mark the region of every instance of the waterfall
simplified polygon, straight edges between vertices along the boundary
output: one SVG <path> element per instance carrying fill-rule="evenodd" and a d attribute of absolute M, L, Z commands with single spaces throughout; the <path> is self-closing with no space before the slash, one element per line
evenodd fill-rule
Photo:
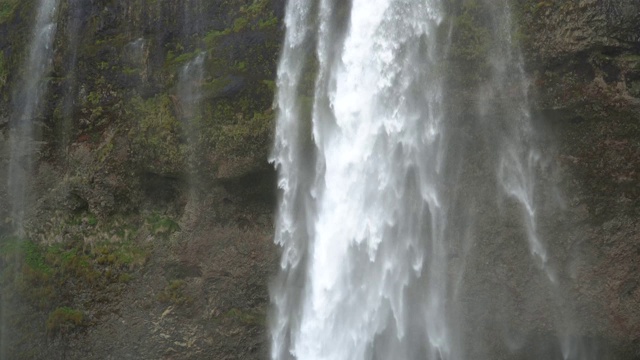
<path fill-rule="evenodd" d="M 34 156 L 36 150 L 34 129 L 46 88 L 43 81 L 48 72 L 53 51 L 52 47 L 56 28 L 55 16 L 58 5 L 58 0 L 41 0 L 39 5 L 31 41 L 20 84 L 13 98 L 14 110 L 11 120 L 10 147 L 11 152 L 9 165 L 8 188 L 11 210 L 11 216 L 14 227 L 19 235 L 23 232 L 25 213 L 28 207 L 29 187 L 31 179 Z"/>
<path fill-rule="evenodd" d="M 559 274 L 538 226 L 544 205 L 540 175 L 549 167 L 529 103 L 528 84 L 521 56 L 514 38 L 509 2 L 481 2 L 487 8 L 489 45 L 485 58 L 487 75 L 472 89 L 475 114 L 468 116 L 455 115 L 455 93 L 445 97 L 448 82 L 447 59 L 454 22 L 447 20 L 449 6 L 437 0 L 313 1 L 289 1 L 285 18 L 287 29 L 278 75 L 277 107 L 279 111 L 272 161 L 279 172 L 280 199 L 274 240 L 283 249 L 279 274 L 272 284 L 271 358 L 275 360 L 443 359 L 490 359 L 518 352 L 528 359 L 527 346 L 536 346 L 532 319 L 537 310 L 550 317 L 561 313 L 566 302 L 559 281 Z M 557 333 L 551 349 L 535 353 L 556 356 L 560 350 L 564 359 L 581 358 L 559 348 L 565 334 Z M 503 260 L 507 248 L 512 259 Z M 510 274 L 514 265 L 523 270 Z"/>
<path fill-rule="evenodd" d="M 58 0 L 41 0 L 39 3 L 31 40 L 18 89 L 13 95 L 13 112 L 10 121 L 11 130 L 9 134 L 10 148 L 10 154 L 7 184 L 11 220 L 15 233 L 19 236 L 24 236 L 26 214 L 29 209 L 29 200 L 33 174 L 34 158 L 37 150 L 35 128 L 47 86 L 43 82 L 48 72 L 53 52 L 52 46 L 56 30 L 55 16 L 58 5 Z M 0 314 L 0 359 L 10 359 L 8 337 L 11 331 L 6 324 L 10 314 L 9 297 L 3 287 L 1 296 L 2 310 Z"/>
<path fill-rule="evenodd" d="M 199 153 L 197 144 L 199 139 L 197 122 L 201 119 L 200 105 L 202 94 L 202 85 L 204 78 L 204 69 L 205 53 L 200 53 L 193 59 L 187 62 L 181 69 L 179 74 L 177 94 L 179 99 L 180 107 L 180 115 L 184 136 L 193 145 L 193 149 L 188 155 L 187 161 L 189 165 L 189 179 L 191 194 L 195 199 L 197 196 L 195 191 L 198 186 L 197 166 Z"/>
<path fill-rule="evenodd" d="M 197 114 L 198 106 L 202 96 L 200 89 L 204 76 L 204 54 L 200 52 L 194 59 L 187 62 L 180 71 L 178 85 L 178 96 L 180 100 L 180 106 L 183 120 L 187 123 L 187 127 L 189 126 L 189 122 L 193 121 Z"/>
<path fill-rule="evenodd" d="M 438 1 L 412 2 L 387 0 L 355 1 L 349 7 L 332 2 L 290 2 L 286 18 L 288 29 L 279 75 L 278 106 L 280 110 L 273 160 L 280 173 L 279 187 L 283 190 L 275 241 L 283 247 L 282 274 L 273 292 L 276 314 L 272 332 L 274 340 L 272 354 L 273 359 L 287 358 L 288 353 L 299 359 L 360 359 L 379 358 L 412 359 L 427 353 L 432 358 L 448 358 L 455 353 L 450 336 L 445 299 L 447 294 L 445 233 L 447 205 L 444 195 L 446 186 L 441 176 L 444 147 L 441 101 L 442 84 L 436 71 L 437 49 L 435 29 L 443 19 Z M 316 37 L 317 76 L 311 113 L 313 148 L 310 155 L 304 140 L 299 92 L 303 75 L 305 47 L 311 37 Z M 317 28 L 310 28 L 313 13 L 318 13 Z M 345 16 L 349 19 L 346 34 L 338 33 L 344 26 Z"/>
<path fill-rule="evenodd" d="M 200 143 L 199 124 L 202 120 L 202 110 L 203 86 L 205 79 L 205 70 L 206 52 L 199 49 L 196 41 L 193 52 L 195 56 L 182 65 L 178 72 L 177 94 L 182 132 L 190 145 L 186 159 L 191 202 L 197 203 L 200 179 L 199 172 L 199 165 L 202 151 L 198 144 Z M 183 6 L 184 13 L 182 31 L 183 44 L 188 44 L 194 40 L 193 35 L 197 34 L 203 20 L 202 13 L 202 0 L 187 0 Z"/>

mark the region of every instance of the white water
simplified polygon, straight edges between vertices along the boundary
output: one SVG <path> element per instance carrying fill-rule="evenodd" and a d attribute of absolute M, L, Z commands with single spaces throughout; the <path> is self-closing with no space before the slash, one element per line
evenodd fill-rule
<path fill-rule="evenodd" d="M 178 79 L 177 93 L 179 101 L 180 119 L 182 123 L 183 135 L 193 147 L 188 155 L 186 160 L 189 166 L 189 181 L 192 200 L 196 201 L 198 197 L 196 190 L 198 182 L 198 167 L 200 150 L 197 145 L 199 141 L 198 125 L 197 124 L 201 119 L 202 84 L 204 80 L 204 73 L 205 53 L 200 53 L 193 59 L 189 61 L 181 68 Z"/>
<path fill-rule="evenodd" d="M 330 360 L 390 359 L 496 359 L 493 348 L 520 351 L 523 341 L 518 335 L 532 329 L 526 326 L 511 333 L 528 312 L 516 310 L 529 304 L 515 302 L 521 296 L 500 292 L 502 284 L 478 283 L 493 276 L 475 271 L 495 271 L 514 264 L 490 264 L 493 259 L 473 258 L 483 253 L 488 231 L 478 232 L 477 223 L 501 224 L 496 215 L 517 221 L 525 243 L 509 243 L 516 249 L 526 245 L 530 255 L 519 266 L 535 266 L 528 279 L 514 278 L 517 285 L 541 280 L 543 292 L 552 294 L 543 316 L 555 316 L 564 303 L 553 262 L 538 228 L 540 211 L 539 174 L 546 166 L 529 105 L 528 85 L 519 52 L 513 42 L 508 2 L 486 3 L 493 11 L 491 34 L 493 48 L 488 52 L 489 75 L 477 92 L 477 113 L 472 119 L 485 141 L 461 140 L 460 127 L 444 110 L 446 81 L 442 71 L 449 43 L 441 44 L 436 39 L 446 15 L 439 0 L 354 0 L 350 2 L 298 0 L 289 2 L 285 19 L 287 30 L 278 76 L 277 105 L 279 112 L 272 160 L 278 170 L 281 193 L 275 240 L 282 248 L 281 270 L 271 289 L 273 306 L 271 359 Z M 464 148 L 479 148 L 489 158 L 480 165 L 460 158 Z M 461 176 L 472 166 L 482 166 L 483 178 L 471 184 Z M 472 326 L 487 326 L 487 331 L 503 331 L 492 341 L 505 343 L 495 346 L 485 339 L 484 329 Z M 564 350 L 566 334 L 556 333 L 565 359 L 581 358 Z M 309 92 L 309 74 L 315 74 L 314 90 Z M 478 287 L 487 299 L 475 298 Z"/>
<path fill-rule="evenodd" d="M 180 71 L 178 81 L 178 95 L 180 103 L 181 114 L 184 122 L 186 122 L 186 126 L 189 127 L 190 122 L 192 122 L 197 114 L 197 112 L 202 95 L 201 92 L 201 88 L 204 76 L 204 63 L 205 55 L 201 53 L 194 58 L 194 59 L 187 62 Z"/>
<path fill-rule="evenodd" d="M 11 209 L 11 218 L 17 233 L 22 233 L 24 225 L 25 212 L 28 206 L 28 199 L 35 151 L 36 151 L 34 130 L 46 87 L 43 81 L 48 72 L 52 54 L 52 45 L 56 30 L 55 16 L 58 5 L 58 0 L 40 0 L 30 46 L 23 71 L 21 83 L 13 98 L 14 110 L 11 120 L 11 150 L 8 180 L 8 190 Z"/>
<path fill-rule="evenodd" d="M 349 21 L 350 27 L 341 44 L 332 17 L 338 11 L 328 0 L 319 4 L 317 57 L 319 64 L 312 115 L 312 126 L 315 160 L 307 175 L 301 173 L 305 145 L 299 143 L 300 112 L 296 91 L 300 81 L 306 32 L 311 14 L 311 2 L 290 2 L 287 15 L 288 32 L 279 75 L 278 105 L 280 109 L 274 159 L 280 174 L 280 186 L 283 190 L 276 240 L 284 249 L 282 265 L 285 276 L 273 291 L 277 314 L 272 332 L 274 338 L 272 355 L 274 359 L 288 358 L 288 353 L 299 359 L 358 359 L 379 358 L 412 359 L 421 354 L 447 358 L 453 355 L 444 301 L 447 291 L 444 234 L 446 224 L 443 180 L 439 177 L 443 152 L 441 84 L 434 71 L 436 47 L 434 32 L 442 18 L 438 2 L 378 1 L 353 1 Z M 412 292 L 412 287 L 420 287 L 425 292 Z"/>
<path fill-rule="evenodd" d="M 29 211 L 34 162 L 37 151 L 35 129 L 46 89 L 45 78 L 49 70 L 53 52 L 52 46 L 56 30 L 56 23 L 55 18 L 59 0 L 41 0 L 39 3 L 31 40 L 18 89 L 13 95 L 13 111 L 10 123 L 11 128 L 9 136 L 10 142 L 10 156 L 7 183 L 10 213 L 13 229 L 17 236 L 24 236 L 26 213 Z M 0 315 L 0 359 L 11 359 L 10 349 L 7 343 L 7 339 L 11 330 L 7 322 L 12 310 L 8 303 L 10 294 L 6 294 L 3 287 L 1 296 L 2 308 Z"/>

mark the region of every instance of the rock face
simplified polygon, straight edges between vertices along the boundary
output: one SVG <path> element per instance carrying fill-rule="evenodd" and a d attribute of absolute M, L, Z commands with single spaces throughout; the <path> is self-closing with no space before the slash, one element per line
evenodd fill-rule
<path fill-rule="evenodd" d="M 272 103 L 276 66 L 282 34 L 283 0 L 87 1 L 67 0 L 60 6 L 48 97 L 37 122 L 39 163 L 34 171 L 33 202 L 25 239 L 12 238 L 8 208 L 0 207 L 0 219 L 3 319 L 12 331 L 1 338 L 12 359 L 243 359 L 266 358 L 267 283 L 277 267 L 277 249 L 272 243 L 272 218 L 275 206 L 275 174 L 267 163 L 273 119 Z M 557 172 L 550 176 L 563 192 L 565 212 L 543 226 L 559 262 L 572 269 L 577 313 L 597 314 L 579 330 L 612 350 L 621 360 L 640 357 L 640 268 L 640 86 L 640 4 L 637 0 L 511 1 L 541 126 L 550 135 Z M 6 148 L 13 93 L 28 44 L 36 1 L 0 0 L 0 176 L 4 182 L 8 160 Z M 449 91 L 458 97 L 460 117 L 475 110 L 464 105 L 468 91 L 483 82 L 483 5 L 476 1 L 450 1 L 450 12 L 454 26 L 451 63 L 469 70 L 464 76 L 452 75 Z M 195 107 L 180 92 L 182 69 L 202 55 L 203 75 L 191 84 L 202 94 Z M 518 259 L 519 253 L 504 252 L 496 242 L 486 246 L 484 256 Z M 511 271 L 491 273 L 509 285 Z M 1 185 L 0 203 L 6 204 L 6 189 Z M 523 319 L 544 322 L 529 313 Z"/>
<path fill-rule="evenodd" d="M 638 211 L 640 204 L 640 96 L 637 92 L 640 46 L 638 37 L 640 22 L 640 4 L 632 1 L 510 1 L 516 25 L 513 35 L 519 42 L 529 77 L 534 124 L 544 143 L 542 153 L 548 163 L 540 177 L 538 193 L 547 201 L 538 205 L 539 232 L 548 249 L 558 277 L 556 287 L 561 291 L 551 291 L 543 285 L 548 280 L 535 278 L 540 269 L 529 266 L 527 250 L 516 246 L 522 236 L 514 227 L 510 212 L 517 212 L 518 208 L 506 203 L 500 217 L 477 224 L 477 242 L 467 255 L 465 281 L 470 285 L 467 292 L 461 295 L 466 317 L 481 319 L 469 327 L 487 332 L 486 344 L 498 353 L 504 344 L 497 344 L 496 337 L 510 339 L 519 359 L 549 358 L 546 353 L 560 330 L 586 351 L 580 358 L 632 359 L 638 357 L 638 304 L 640 296 L 635 284 L 638 277 Z M 460 136 L 466 138 L 467 173 L 462 176 L 481 184 L 483 177 L 492 176 L 482 151 L 480 130 L 473 125 L 478 119 L 478 90 L 482 89 L 490 71 L 484 61 L 491 56 L 491 40 L 487 38 L 492 28 L 486 12 L 491 11 L 491 1 L 461 1 L 450 4 L 452 22 L 450 61 L 453 70 L 450 79 L 448 111 L 452 120 L 460 122 Z M 481 214 L 490 212 L 494 194 L 478 197 L 475 206 Z M 545 316 L 551 303 L 560 304 L 561 312 L 556 318 Z M 554 298 L 553 292 L 560 293 L 571 305 Z M 562 323 L 564 318 L 577 319 L 579 324 Z M 501 328 L 503 323 L 512 324 L 513 328 Z M 483 358 L 483 349 L 478 349 L 478 358 Z M 503 349 L 507 355 L 514 349 Z M 490 314 L 500 314 L 497 319 Z"/>
<path fill-rule="evenodd" d="M 589 319 L 591 328 L 586 331 L 596 337 L 608 338 L 612 346 L 623 352 L 616 358 L 634 358 L 639 355 L 640 323 L 638 279 L 640 275 L 637 260 L 640 249 L 639 215 L 640 203 L 640 69 L 640 2 L 596 0 L 561 2 L 521 2 L 520 6 L 534 10 L 522 12 L 522 27 L 527 35 L 524 44 L 538 100 L 537 109 L 543 114 L 559 145 L 557 159 L 561 167 L 563 179 L 561 186 L 566 193 L 567 221 L 563 226 L 574 231 L 561 231 L 574 258 L 571 264 L 576 281 L 574 290 L 579 301 L 587 299 L 596 307 L 599 319 Z"/>
<path fill-rule="evenodd" d="M 58 12 L 54 54 L 45 86 L 50 90 L 36 122 L 38 165 L 33 169 L 32 204 L 23 240 L 13 237 L 8 207 L 0 207 L 2 247 L 2 356 L 7 359 L 105 359 L 109 358 L 188 359 L 258 358 L 265 353 L 268 278 L 276 263 L 276 250 L 271 241 L 275 173 L 267 163 L 273 120 L 272 104 L 276 63 L 280 44 L 283 1 L 69 1 L 62 1 Z M 0 1 L 0 174 L 2 178 L 0 202 L 6 204 L 7 148 L 13 94 L 28 44 L 37 1 L 4 1 Z M 190 77 L 182 74 L 200 58 L 200 76 Z"/>

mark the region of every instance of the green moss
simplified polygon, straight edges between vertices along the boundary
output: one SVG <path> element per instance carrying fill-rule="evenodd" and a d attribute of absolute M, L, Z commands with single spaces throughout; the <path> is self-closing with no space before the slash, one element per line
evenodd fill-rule
<path fill-rule="evenodd" d="M 181 65 L 190 61 L 196 58 L 201 52 L 200 50 L 196 50 L 196 51 L 184 53 L 177 55 L 174 52 L 170 51 L 167 54 L 165 62 L 165 67 L 171 67 L 175 68 L 176 66 Z"/>
<path fill-rule="evenodd" d="M 482 61 L 485 57 L 489 49 L 490 41 L 489 30 L 479 23 L 479 22 L 471 9 L 465 9 L 464 13 L 454 19 L 454 26 L 455 32 L 453 42 L 454 45 L 451 50 L 451 56 L 470 62 L 475 62 Z"/>
<path fill-rule="evenodd" d="M 8 80 L 9 70 L 7 62 L 5 58 L 4 52 L 0 51 L 0 89 L 4 88 L 6 85 Z"/>
<path fill-rule="evenodd" d="M 272 29 L 277 27 L 279 22 L 279 20 L 276 16 L 271 13 L 267 18 L 260 20 L 258 24 L 258 28 L 261 30 Z"/>
<path fill-rule="evenodd" d="M 270 110 L 265 110 L 267 111 L 254 113 L 252 117 L 246 119 L 243 117 L 238 119 L 236 123 L 230 124 L 222 127 L 217 135 L 217 149 L 219 153 L 227 155 L 256 156 L 260 156 L 268 145 L 274 125 L 274 113 Z"/>
<path fill-rule="evenodd" d="M 136 162 L 145 170 L 161 174 L 182 172 L 186 153 L 186 145 L 183 141 L 183 127 L 176 117 L 176 106 L 171 98 L 165 94 L 146 100 L 136 97 L 131 100 L 128 113 L 131 123 L 129 135 L 133 152 L 137 157 Z"/>
<path fill-rule="evenodd" d="M 640 97 L 640 81 L 635 81 L 637 82 L 631 82 L 628 86 L 628 90 L 631 95 L 635 97 Z"/>
<path fill-rule="evenodd" d="M 15 256 L 21 252 L 22 248 L 22 244 L 25 240 L 21 238 L 16 236 L 11 236 L 0 239 L 0 256 L 5 257 Z"/>
<path fill-rule="evenodd" d="M 78 291 L 98 291 L 106 288 L 112 284 L 127 282 L 133 278 L 134 271 L 145 264 L 148 257 L 148 251 L 133 240 L 135 233 L 134 227 L 113 219 L 87 227 L 88 214 L 78 214 L 68 218 L 54 218 L 48 231 L 36 236 L 41 237 L 61 238 L 60 233 L 67 234 L 68 240 L 49 245 L 37 243 L 29 239 L 10 238 L 0 239 L 0 264 L 4 264 L 3 269 L 2 283 L 20 296 L 27 303 L 39 309 L 45 310 L 68 302 L 70 298 L 74 298 Z"/>
<path fill-rule="evenodd" d="M 639 71 L 640 71 L 640 55 L 634 54 L 626 54 L 619 57 L 619 60 L 623 63 L 629 68 Z"/>
<path fill-rule="evenodd" d="M 453 9 L 453 15 L 450 19 L 452 29 L 451 42 L 448 56 L 450 60 L 444 63 L 445 68 L 438 70 L 454 84 L 461 86 L 473 86 L 484 79 L 490 73 L 488 59 L 492 44 L 491 33 L 487 19 L 492 17 L 487 14 L 492 10 L 485 3 L 472 0 L 463 2 L 458 8 Z"/>
<path fill-rule="evenodd" d="M 169 217 L 158 214 L 152 214 L 146 219 L 146 223 L 150 228 L 151 231 L 154 235 L 167 236 L 174 232 L 179 231 L 180 229 L 179 225 Z"/>
<path fill-rule="evenodd" d="M 232 28 L 233 32 L 238 32 L 246 30 L 250 23 L 248 18 L 244 17 L 240 17 L 235 20 Z"/>
<path fill-rule="evenodd" d="M 536 14 L 543 9 L 552 7 L 555 5 L 553 1 L 540 1 L 532 5 L 532 10 L 531 8 L 532 13 Z"/>
<path fill-rule="evenodd" d="M 279 22 L 279 20 L 272 11 L 269 10 L 270 5 L 268 0 L 254 0 L 248 5 L 241 6 L 235 15 L 230 27 L 221 31 L 217 30 L 209 31 L 203 39 L 205 44 L 210 48 L 215 47 L 220 39 L 230 34 L 243 32 L 261 30 L 259 31 L 277 30 Z"/>
<path fill-rule="evenodd" d="M 133 280 L 133 276 L 131 274 L 127 273 L 121 273 L 118 277 L 118 282 L 121 283 L 127 283 Z"/>
<path fill-rule="evenodd" d="M 126 66 L 128 67 L 124 67 L 121 71 L 124 75 L 130 76 L 137 75 L 140 73 L 140 69 Z"/>
<path fill-rule="evenodd" d="M 85 321 L 85 317 L 83 312 L 78 310 L 67 307 L 59 307 L 49 314 L 46 324 L 47 331 L 51 334 L 67 333 L 80 326 L 84 325 Z"/>
<path fill-rule="evenodd" d="M 173 280 L 169 282 L 169 283 L 158 296 L 158 300 L 162 302 L 169 303 L 177 305 L 185 305 L 193 302 L 193 298 L 185 294 L 186 282 L 183 280 Z"/>
<path fill-rule="evenodd" d="M 189 45 L 168 44 L 163 70 L 167 83 L 174 85 L 179 73 L 179 66 L 203 52 L 208 54 L 204 63 L 204 76 L 200 88 L 202 94 L 201 107 L 189 115 L 188 124 L 182 121 L 181 99 L 175 96 L 159 95 L 162 99 L 133 100 L 130 118 L 134 124 L 129 137 L 132 141 L 132 148 L 144 170 L 162 174 L 176 174 L 195 169 L 202 172 L 211 172 L 220 162 L 229 161 L 236 157 L 257 156 L 263 157 L 270 145 L 273 124 L 272 101 L 275 89 L 275 65 L 281 38 L 278 18 L 273 14 L 270 0 L 246 0 L 242 6 L 226 2 L 229 20 L 225 29 L 212 30 Z M 258 31 L 265 35 L 265 41 L 238 51 L 236 40 L 241 39 L 244 33 Z M 159 125 L 147 126 L 151 119 L 170 125 L 165 127 Z"/>
<path fill-rule="evenodd" d="M 235 63 L 235 67 L 237 71 L 242 72 L 244 72 L 247 68 L 247 62 L 245 61 L 239 61 Z"/>
<path fill-rule="evenodd" d="M 20 2 L 19 0 L 0 0 L 0 24 L 6 22 L 12 18 L 14 14 L 17 9 Z"/>
<path fill-rule="evenodd" d="M 98 246 L 95 253 L 95 261 L 101 265 L 109 265 L 117 269 L 130 269 L 135 267 L 144 265 L 147 259 L 148 255 L 146 250 L 129 241 L 122 241 L 124 242 L 116 243 L 106 242 Z"/>
<path fill-rule="evenodd" d="M 245 325 L 264 326 L 266 322 L 266 315 L 264 311 L 258 310 L 242 310 L 237 308 L 233 308 L 225 313 L 222 317 L 237 321 Z"/>
<path fill-rule="evenodd" d="M 212 79 L 206 82 L 202 85 L 202 89 L 203 93 L 206 97 L 215 97 L 223 90 L 225 86 L 229 85 L 230 81 L 228 78 L 223 78 L 221 79 Z"/>
<path fill-rule="evenodd" d="M 212 30 L 207 33 L 203 39 L 204 43 L 210 48 L 215 46 L 222 37 L 230 34 L 231 33 L 231 29 L 227 29 L 223 31 L 216 30 Z"/>
<path fill-rule="evenodd" d="M 25 264 L 32 270 L 43 274 L 50 275 L 53 271 L 47 262 L 40 246 L 31 241 L 27 240 L 22 242 L 22 249 L 23 251 Z"/>
<path fill-rule="evenodd" d="M 93 214 L 89 214 L 88 216 L 87 214 L 86 220 L 87 224 L 91 226 L 96 226 L 98 222 L 97 217 Z"/>

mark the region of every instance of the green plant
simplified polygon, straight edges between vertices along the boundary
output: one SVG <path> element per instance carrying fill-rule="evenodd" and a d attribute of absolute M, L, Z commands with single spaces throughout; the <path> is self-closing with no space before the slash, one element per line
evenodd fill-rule
<path fill-rule="evenodd" d="M 9 237 L 0 238 L 0 256 L 4 257 L 18 254 L 21 250 L 21 245 L 24 239 L 16 236 L 7 236 Z"/>
<path fill-rule="evenodd" d="M 149 227 L 151 231 L 154 235 L 158 235 L 165 236 L 180 230 L 180 226 L 174 221 L 169 217 L 154 213 L 148 217 L 146 222 Z"/>
<path fill-rule="evenodd" d="M 137 155 L 139 164 L 149 170 L 163 174 L 180 172 L 183 166 L 186 152 L 186 145 L 182 139 L 182 127 L 175 114 L 176 110 L 180 106 L 179 99 L 172 98 L 168 95 L 160 95 L 146 100 L 139 97 L 133 98 L 128 109 L 128 114 L 132 121 L 129 137 L 132 143 L 132 148 Z"/>
<path fill-rule="evenodd" d="M 197 57 L 201 52 L 202 51 L 198 50 L 196 51 L 180 54 L 181 55 L 176 55 L 171 51 L 168 52 L 165 64 L 165 66 L 174 66 L 183 64 Z"/>
<path fill-rule="evenodd" d="M 48 275 L 53 272 L 52 268 L 46 263 L 44 255 L 41 248 L 35 243 L 29 240 L 27 240 L 22 242 L 22 248 L 24 255 L 24 260 L 26 265 L 34 271 L 42 273 Z"/>
<path fill-rule="evenodd" d="M 13 15 L 19 3 L 20 3 L 19 0 L 1 0 L 0 3 L 0 24 L 1 24 L 9 20 Z"/>
<path fill-rule="evenodd" d="M 67 307 L 59 307 L 49 314 L 46 324 L 47 331 L 51 334 L 62 334 L 67 333 L 76 328 L 85 324 L 84 312 Z"/>
<path fill-rule="evenodd" d="M 88 214 L 86 218 L 87 224 L 91 226 L 96 226 L 98 222 L 97 217 L 93 214 Z"/>
<path fill-rule="evenodd" d="M 175 304 L 176 305 L 182 305 L 190 303 L 194 300 L 191 297 L 185 294 L 186 282 L 183 280 L 171 280 L 169 283 L 158 296 L 158 300 L 162 302 Z"/>
<path fill-rule="evenodd" d="M 206 45 L 210 47 L 214 46 L 220 38 L 231 33 L 231 29 L 227 29 L 223 31 L 216 30 L 212 30 L 207 33 L 203 39 Z"/>
<path fill-rule="evenodd" d="M 8 76 L 9 72 L 7 61 L 6 62 L 4 52 L 0 51 L 0 88 L 3 88 L 6 84 L 8 80 Z"/>
<path fill-rule="evenodd" d="M 148 255 L 147 251 L 136 243 L 128 224 L 115 221 L 103 225 L 97 224 L 91 227 L 79 226 L 87 223 L 87 214 L 77 214 L 66 220 L 59 218 L 51 223 L 53 233 L 47 233 L 46 237 L 57 237 L 56 232 L 61 231 L 73 232 L 81 230 L 81 234 L 75 233 L 67 241 L 50 245 L 40 244 L 33 241 L 12 237 L 0 239 L 0 264 L 4 263 L 2 283 L 13 288 L 23 299 L 38 309 L 49 309 L 55 304 L 68 298 L 70 293 L 82 289 L 100 290 L 111 284 L 129 282 L 133 277 L 133 270 L 145 264 Z M 83 241 L 85 237 L 94 239 L 90 247 Z M 67 224 L 60 228 L 59 223 Z"/>
<path fill-rule="evenodd" d="M 222 316 L 225 318 L 232 319 L 246 325 L 251 325 L 264 326 L 266 320 L 266 316 L 264 311 L 258 310 L 242 310 L 237 308 L 233 308 L 227 312 Z"/>
<path fill-rule="evenodd" d="M 130 241 L 123 241 L 118 243 L 106 242 L 96 248 L 95 262 L 100 265 L 109 265 L 117 269 L 125 269 L 143 265 L 147 259 L 147 252 Z"/>
<path fill-rule="evenodd" d="M 554 6 L 554 3 L 550 1 L 541 1 L 539 2 L 533 6 L 532 11 L 535 14 L 539 12 L 541 10 L 545 8 L 552 7 Z"/>

